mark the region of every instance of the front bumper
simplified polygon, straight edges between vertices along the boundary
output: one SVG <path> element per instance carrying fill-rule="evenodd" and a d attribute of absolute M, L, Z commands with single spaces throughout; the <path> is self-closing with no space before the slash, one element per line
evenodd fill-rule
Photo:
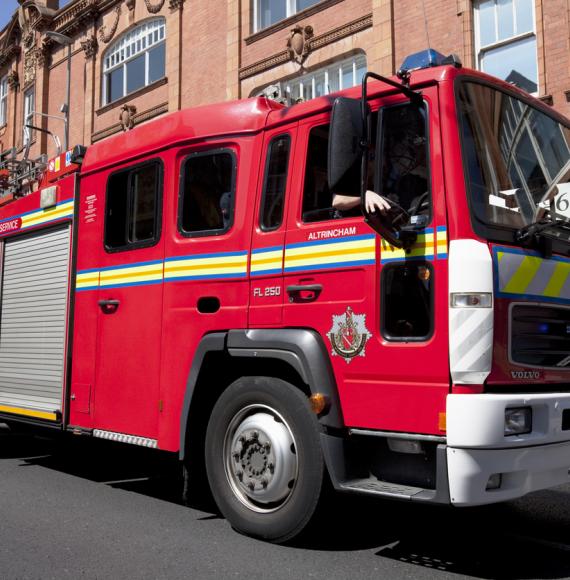
<path fill-rule="evenodd" d="M 449 395 L 447 402 L 447 457 L 450 498 L 452 505 L 469 506 L 493 503 L 520 497 L 530 492 L 555 486 L 570 482 L 570 430 L 562 430 L 563 411 L 570 409 L 570 395 L 561 393 L 528 395 Z M 533 411 L 533 428 L 531 433 L 519 436 L 504 437 L 504 414 L 507 407 L 531 407 Z M 501 474 L 501 485 L 496 489 L 487 489 L 490 476 Z"/>

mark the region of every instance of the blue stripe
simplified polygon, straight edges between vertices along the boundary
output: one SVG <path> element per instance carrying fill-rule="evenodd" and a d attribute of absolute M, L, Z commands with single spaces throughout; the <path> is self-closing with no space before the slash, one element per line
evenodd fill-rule
<path fill-rule="evenodd" d="M 82 270 L 77 272 L 77 275 L 89 273 L 99 272 L 101 270 L 98 268 L 94 269 L 90 269 Z"/>
<path fill-rule="evenodd" d="M 542 302 L 546 302 L 566 304 L 570 303 L 570 299 L 568 299 L 561 297 L 549 297 L 541 295 L 525 294 L 506 293 L 502 292 L 497 292 L 497 298 L 508 298 L 523 299 L 531 301 L 537 301 L 538 298 Z"/>
<path fill-rule="evenodd" d="M 165 262 L 179 261 L 186 260 L 192 260 L 210 258 L 220 258 L 238 256 L 247 256 L 249 252 L 245 251 L 238 251 L 234 252 L 227 252 L 206 254 L 192 255 L 181 256 L 166 258 Z"/>
<path fill-rule="evenodd" d="M 282 271 L 282 267 L 277 269 L 273 269 L 261 270 L 254 272 L 250 272 L 251 276 L 257 276 L 273 274 L 281 274 L 283 270 Z"/>
<path fill-rule="evenodd" d="M 76 288 L 76 292 L 86 291 L 91 290 L 96 290 L 100 287 L 98 286 L 84 286 L 86 287 Z"/>
<path fill-rule="evenodd" d="M 411 261 L 416 260 L 429 261 L 430 258 L 433 258 L 433 255 L 420 255 L 418 256 L 409 256 L 399 257 L 393 258 L 381 259 L 381 264 L 396 262 Z"/>
<path fill-rule="evenodd" d="M 121 269 L 131 269 L 142 266 L 163 264 L 162 260 L 151 261 L 131 264 L 126 264 L 122 265 L 105 267 L 100 269 L 100 273 L 101 272 L 111 271 Z M 141 275 L 146 273 L 141 273 Z"/>
<path fill-rule="evenodd" d="M 437 257 L 441 259 L 445 259 L 449 256 L 448 255 L 447 253 L 439 253 L 438 252 Z"/>
<path fill-rule="evenodd" d="M 337 262 L 329 264 L 313 265 L 302 266 L 292 267 L 286 267 L 284 272 L 293 272 L 309 270 L 319 270 L 342 267 L 349 267 L 362 266 L 373 265 L 375 262 L 375 260 L 359 260 L 361 261 L 343 262 Z"/>
<path fill-rule="evenodd" d="M 135 282 L 121 283 L 115 283 L 108 285 L 100 285 L 99 288 L 103 290 L 104 289 L 116 288 L 121 287 L 126 287 L 143 286 L 147 285 L 160 284 L 162 283 L 162 279 L 158 280 L 148 281 Z"/>
<path fill-rule="evenodd" d="M 442 232 L 447 230 L 446 226 L 439 226 L 435 229 L 437 229 L 437 232 Z"/>
<path fill-rule="evenodd" d="M 335 243 L 346 242 L 358 241 L 363 240 L 370 240 L 375 238 L 375 234 L 364 234 L 366 235 L 350 236 L 342 237 L 323 240 L 319 240 L 289 244 L 287 244 L 286 249 L 289 249 L 322 245 L 327 245 Z"/>
<path fill-rule="evenodd" d="M 75 201 L 73 197 L 66 200 L 62 201 L 52 207 L 44 209 L 38 208 L 30 211 L 15 215 L 11 217 L 0 220 L 0 223 L 4 223 L 4 222 L 34 214 L 39 214 L 43 212 L 55 209 L 71 201 Z"/>
<path fill-rule="evenodd" d="M 237 278 L 245 278 L 247 277 L 246 273 L 240 273 L 238 274 L 220 274 L 188 276 L 178 277 L 171 277 L 165 276 L 164 280 L 167 282 L 188 281 L 191 280 L 207 280 Z"/>
<path fill-rule="evenodd" d="M 283 250 L 283 246 L 272 246 L 274 247 L 270 247 L 258 249 L 253 249 L 252 251 L 252 255 L 260 254 L 268 252 Z"/>

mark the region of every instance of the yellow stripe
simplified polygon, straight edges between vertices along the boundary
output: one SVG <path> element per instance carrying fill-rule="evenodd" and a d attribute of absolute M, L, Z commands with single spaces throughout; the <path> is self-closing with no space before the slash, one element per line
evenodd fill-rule
<path fill-rule="evenodd" d="M 165 273 L 170 274 L 178 272 L 198 271 L 227 270 L 246 271 L 246 262 L 240 264 L 229 264 L 225 263 L 211 264 L 191 264 L 176 266 L 172 266 L 166 265 Z"/>
<path fill-rule="evenodd" d="M 356 251 L 371 250 L 375 248 L 375 244 L 374 239 L 364 242 L 360 241 L 350 242 L 342 242 L 327 244 L 316 244 L 308 246 L 286 249 L 286 256 L 294 256 L 298 255 L 302 256 L 315 255 L 334 253 Z"/>
<path fill-rule="evenodd" d="M 52 209 L 46 210 L 41 210 L 32 214 L 23 217 L 22 222 L 22 226 L 27 226 L 36 225 L 43 222 L 48 221 L 69 215 L 71 215 L 73 211 L 73 202 L 71 202 Z"/>
<path fill-rule="evenodd" d="M 530 283 L 536 274 L 542 262 L 540 258 L 532 256 L 525 256 L 520 265 L 511 278 L 502 289 L 504 293 L 523 294 Z"/>
<path fill-rule="evenodd" d="M 550 279 L 543 293 L 543 296 L 555 297 L 559 297 L 562 289 L 570 272 L 570 264 L 565 262 L 558 262 Z"/>
<path fill-rule="evenodd" d="M 497 258 L 499 262 L 502 260 L 505 254 L 504 252 L 497 252 Z"/>
<path fill-rule="evenodd" d="M 0 405 L 0 412 L 7 413 L 16 414 L 36 418 L 44 419 L 48 420 L 57 421 L 57 413 L 52 413 L 46 412 L 20 408 Z"/>
<path fill-rule="evenodd" d="M 352 255 L 352 256 L 365 253 L 372 253 L 373 249 L 364 247 L 366 248 L 343 249 L 340 251 L 336 250 L 306 253 L 302 254 L 292 254 L 286 253 L 286 262 L 293 262 L 298 260 L 321 259 L 319 258 L 334 257 L 339 258 L 345 256 Z"/>

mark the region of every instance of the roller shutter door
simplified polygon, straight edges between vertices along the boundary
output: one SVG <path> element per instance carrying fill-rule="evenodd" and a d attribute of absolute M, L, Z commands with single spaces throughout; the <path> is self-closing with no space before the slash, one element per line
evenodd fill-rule
<path fill-rule="evenodd" d="M 68 227 L 6 241 L 4 246 L 3 272 L 1 293 L 0 342 L 0 405 L 53 412 L 61 409 L 64 370 L 65 332 L 67 306 L 70 232 Z"/>

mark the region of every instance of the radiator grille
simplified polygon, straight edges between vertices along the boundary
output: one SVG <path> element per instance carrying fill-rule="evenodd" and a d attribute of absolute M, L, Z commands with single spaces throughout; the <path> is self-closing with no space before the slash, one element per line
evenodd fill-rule
<path fill-rule="evenodd" d="M 543 367 L 561 368 L 570 367 L 570 309 L 544 305 L 514 305 L 511 311 L 511 336 L 510 353 L 512 362 L 524 365 Z"/>

